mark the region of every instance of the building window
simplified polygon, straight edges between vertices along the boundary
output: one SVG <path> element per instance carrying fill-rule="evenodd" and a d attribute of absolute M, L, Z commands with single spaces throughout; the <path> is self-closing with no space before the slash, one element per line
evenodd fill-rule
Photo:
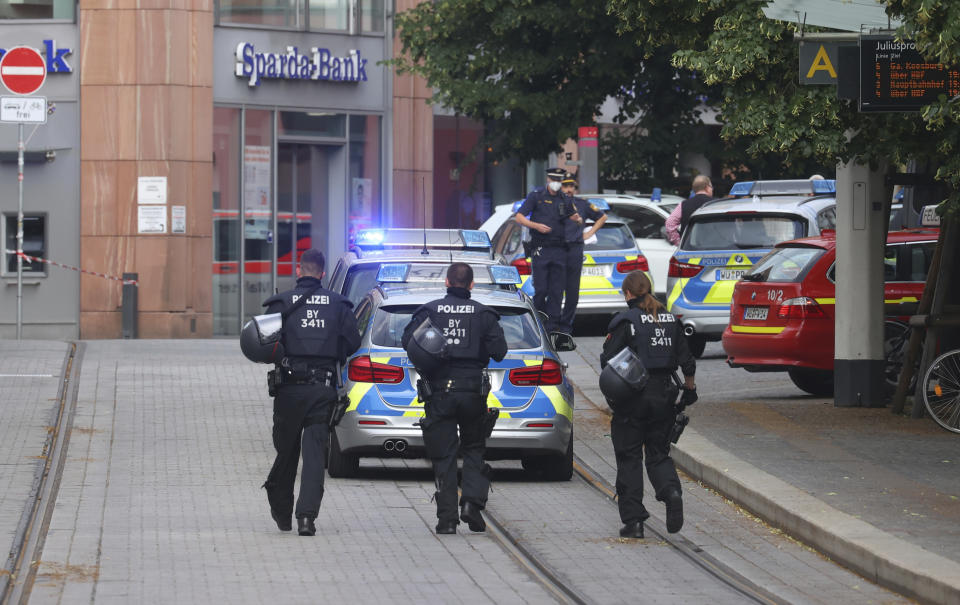
<path fill-rule="evenodd" d="M 20 0 L 15 2 L 14 1 L 0 2 L 0 19 L 52 19 L 73 21 L 75 17 L 75 10 L 76 0 Z"/>
<path fill-rule="evenodd" d="M 374 115 L 351 115 L 349 120 L 350 194 L 348 205 L 348 234 L 352 235 L 356 230 L 381 225 L 381 143 L 381 117 Z"/>
<path fill-rule="evenodd" d="M 219 0 L 219 19 L 220 23 L 251 25 L 258 25 L 282 28 L 301 28 L 300 9 L 303 0 Z"/>
<path fill-rule="evenodd" d="M 348 29 L 349 25 L 349 0 L 309 0 L 309 25 L 311 30 L 331 30 L 344 31 Z"/>
<path fill-rule="evenodd" d="M 284 136 L 328 137 L 341 139 L 345 136 L 346 122 L 346 115 L 330 112 L 317 111 L 313 112 L 292 112 L 284 111 L 280 113 L 279 135 Z"/>
<path fill-rule="evenodd" d="M 383 33 L 385 21 L 384 8 L 384 0 L 360 0 L 360 23 L 362 32 Z"/>
<path fill-rule="evenodd" d="M 46 258 L 46 215 L 24 215 L 23 230 L 23 250 L 25 254 L 40 258 Z M 17 250 L 17 214 L 5 214 L 3 222 L 5 250 Z M 44 263 L 36 261 L 23 260 L 23 274 L 45 275 L 46 271 Z M 2 272 L 6 275 L 15 275 L 17 271 L 17 257 L 15 253 L 10 254 L 5 252 L 5 261 Z"/>

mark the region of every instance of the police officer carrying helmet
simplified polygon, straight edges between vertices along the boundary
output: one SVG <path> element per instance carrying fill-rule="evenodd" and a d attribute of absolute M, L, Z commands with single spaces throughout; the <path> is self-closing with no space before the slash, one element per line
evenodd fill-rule
<path fill-rule="evenodd" d="M 425 416 L 421 423 L 424 446 L 433 466 L 437 488 L 436 497 L 438 523 L 435 531 L 439 534 L 454 534 L 458 525 L 457 502 L 457 452 L 462 450 L 463 466 L 459 519 L 467 523 L 472 532 L 485 531 L 485 522 L 481 514 L 486 505 L 489 487 L 489 468 L 483 461 L 486 440 L 492 428 L 486 404 L 489 387 L 483 372 L 491 359 L 501 361 L 507 352 L 507 345 L 497 312 L 469 298 L 473 284 L 473 269 L 468 265 L 458 261 L 449 267 L 446 275 L 447 296 L 424 304 L 415 311 L 402 336 L 402 344 L 421 377 L 418 383 L 418 396 L 425 401 Z"/>
<path fill-rule="evenodd" d="M 576 196 L 577 181 L 572 173 L 566 172 L 561 184 L 563 193 L 570 201 L 575 211 L 564 224 L 564 233 L 566 246 L 565 257 L 563 309 L 557 330 L 572 335 L 574 319 L 579 298 L 581 273 L 584 256 L 585 241 L 589 240 L 607 220 L 607 215 L 593 204 Z M 592 224 L 588 229 L 584 223 L 592 220 Z"/>
<path fill-rule="evenodd" d="M 299 536 L 313 536 L 316 532 L 314 521 L 318 514 L 324 489 L 325 459 L 333 409 L 337 402 L 338 366 L 359 348 L 360 336 L 350 300 L 321 286 L 325 263 L 324 255 L 314 248 L 303 252 L 297 271 L 298 279 L 294 288 L 270 297 L 263 304 L 268 307 L 268 313 L 284 313 L 280 342 L 283 348 L 283 357 L 278 360 L 273 375 L 275 385 L 273 439 L 276 457 L 265 484 L 272 516 L 281 531 L 291 531 L 294 511 L 294 486 L 302 447 L 303 466 L 300 490 L 295 509 Z"/>
<path fill-rule="evenodd" d="M 560 328 L 561 310 L 566 270 L 565 265 L 568 247 L 565 234 L 566 225 L 575 211 L 572 202 L 561 191 L 565 171 L 558 168 L 550 168 L 547 172 L 547 187 L 536 189 L 529 194 L 516 212 L 515 221 L 531 230 L 532 275 L 534 291 L 533 303 L 536 309 L 546 314 L 545 328 L 549 333 Z"/>
<path fill-rule="evenodd" d="M 650 516 L 642 502 L 644 451 L 646 455 L 645 465 L 657 500 L 665 502 L 667 530 L 671 533 L 679 532 L 683 523 L 682 494 L 681 486 L 673 461 L 669 455 L 671 431 L 677 418 L 677 387 L 671 382 L 679 364 L 685 379 L 680 409 L 695 402 L 697 398 L 694 378 L 696 366 L 694 357 L 690 352 L 680 323 L 652 294 L 650 281 L 642 271 L 633 271 L 624 278 L 622 290 L 629 309 L 617 314 L 611 321 L 600 358 L 603 369 L 600 379 L 600 388 L 614 412 L 611 422 L 611 433 L 617 466 L 616 488 L 622 525 L 620 536 L 628 538 L 643 538 L 643 521 Z M 626 356 L 638 360 L 642 367 L 637 369 L 647 375 L 642 389 L 625 388 L 609 380 L 617 375 L 612 371 Z"/>

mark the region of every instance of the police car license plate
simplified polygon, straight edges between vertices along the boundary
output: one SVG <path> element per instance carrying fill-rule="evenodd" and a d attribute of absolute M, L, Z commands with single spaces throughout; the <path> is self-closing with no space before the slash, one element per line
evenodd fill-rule
<path fill-rule="evenodd" d="M 756 320 L 761 321 L 767 319 L 768 311 L 768 307 L 746 307 L 744 310 L 744 320 Z"/>
<path fill-rule="evenodd" d="M 584 276 L 594 276 L 603 277 L 607 276 L 607 270 L 610 265 L 583 265 L 581 275 Z"/>
<path fill-rule="evenodd" d="M 715 281 L 737 280 L 741 279 L 744 274 L 745 274 L 746 270 L 742 269 L 735 270 L 725 269 L 717 269 L 716 274 Z"/>

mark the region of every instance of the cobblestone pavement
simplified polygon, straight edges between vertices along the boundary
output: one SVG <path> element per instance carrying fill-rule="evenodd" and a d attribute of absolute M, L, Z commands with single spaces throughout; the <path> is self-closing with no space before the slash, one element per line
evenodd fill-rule
<path fill-rule="evenodd" d="M 0 544 L 3 548 L 4 567 L 0 569 L 0 589 L 14 562 L 7 557 L 17 551 L 22 536 L 25 508 L 36 494 L 35 490 L 44 462 L 42 458 L 48 435 L 48 428 L 53 423 L 58 405 L 57 398 L 68 346 L 61 342 L 0 340 Z"/>

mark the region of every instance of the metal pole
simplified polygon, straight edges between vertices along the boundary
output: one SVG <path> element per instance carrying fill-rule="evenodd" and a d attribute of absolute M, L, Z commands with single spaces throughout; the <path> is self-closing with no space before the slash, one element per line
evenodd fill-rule
<path fill-rule="evenodd" d="M 16 334 L 17 340 L 21 340 L 22 336 L 22 307 L 23 247 L 23 179 L 24 157 L 23 124 L 21 121 L 18 125 L 18 207 L 17 234 L 17 313 Z"/>

